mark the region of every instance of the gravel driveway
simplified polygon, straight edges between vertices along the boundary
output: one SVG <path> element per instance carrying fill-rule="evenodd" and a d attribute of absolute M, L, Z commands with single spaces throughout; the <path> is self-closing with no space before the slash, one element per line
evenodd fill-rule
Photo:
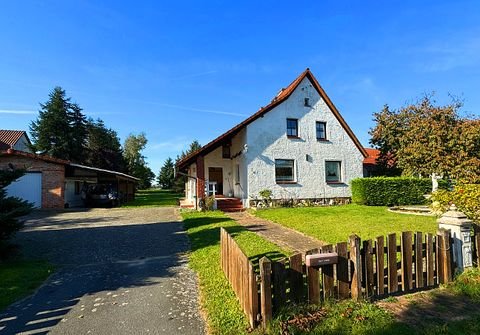
<path fill-rule="evenodd" d="M 95 209 L 57 213 L 37 212 L 30 216 L 25 227 L 15 238 L 21 244 L 26 255 L 50 260 L 60 269 L 32 296 L 12 306 L 0 315 L 0 334 L 147 334 L 204 334 L 204 323 L 198 308 L 196 277 L 186 264 L 185 252 L 189 249 L 188 239 L 183 230 L 176 208 L 154 208 L 120 209 Z"/>

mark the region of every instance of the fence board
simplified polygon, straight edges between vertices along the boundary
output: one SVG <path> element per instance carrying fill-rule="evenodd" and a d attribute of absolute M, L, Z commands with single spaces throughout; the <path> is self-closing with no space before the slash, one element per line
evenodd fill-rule
<path fill-rule="evenodd" d="M 320 304 L 320 296 L 319 269 L 312 267 L 307 267 L 306 271 L 307 273 L 308 298 L 310 304 Z M 307 255 L 315 254 L 319 252 L 318 249 L 313 249 L 306 252 L 306 256 Z"/>
<path fill-rule="evenodd" d="M 445 282 L 447 283 L 451 281 L 453 276 L 452 269 L 453 269 L 452 262 L 452 243 L 450 233 L 448 230 L 444 230 L 444 243 L 443 248 L 445 253 L 444 254 L 445 258 L 444 259 L 444 264 L 445 268 L 444 272 L 445 278 Z"/>
<path fill-rule="evenodd" d="M 363 241 L 364 259 L 363 259 L 365 271 L 364 277 L 365 279 L 365 295 L 367 298 L 371 297 L 375 294 L 374 287 L 374 281 L 373 258 L 373 245 L 372 240 Z"/>
<path fill-rule="evenodd" d="M 329 299 L 334 297 L 334 266 L 335 265 L 331 264 L 330 265 L 326 265 L 322 267 L 322 275 L 323 293 L 324 300 Z M 331 245 L 326 245 L 328 246 L 323 246 L 321 249 L 323 253 L 333 252 L 333 246 Z"/>
<path fill-rule="evenodd" d="M 338 297 L 341 299 L 347 299 L 350 294 L 350 286 L 348 272 L 348 259 L 347 242 L 342 242 L 336 244 L 336 249 L 338 256 L 337 272 L 338 288 Z"/>
<path fill-rule="evenodd" d="M 415 235 L 415 287 L 418 288 L 423 288 L 424 286 L 423 267 L 423 236 L 422 232 L 416 232 Z"/>
<path fill-rule="evenodd" d="M 271 280 L 271 262 L 267 257 L 263 257 L 260 261 L 260 273 L 261 281 L 260 286 L 261 296 L 261 300 L 260 307 L 261 305 L 262 327 L 265 329 L 267 329 L 272 319 L 272 303 Z"/>
<path fill-rule="evenodd" d="M 289 269 L 288 274 L 289 272 L 290 292 L 290 300 L 297 303 L 301 302 L 303 298 L 304 294 L 303 270 L 302 261 L 302 254 L 292 255 L 289 259 Z"/>
<path fill-rule="evenodd" d="M 475 236 L 476 253 L 477 261 L 477 267 L 480 266 L 480 233 L 477 233 Z"/>
<path fill-rule="evenodd" d="M 444 270 L 444 252 L 442 251 L 444 238 L 441 232 L 437 232 L 436 241 L 436 248 L 437 278 L 437 283 L 440 284 L 444 284 L 444 277 L 445 279 Z"/>
<path fill-rule="evenodd" d="M 387 253 L 388 259 L 388 293 L 394 293 L 398 291 L 398 280 L 397 257 L 396 234 L 389 234 L 388 237 Z"/>
<path fill-rule="evenodd" d="M 384 277 L 385 279 L 384 268 L 384 236 L 380 236 L 376 238 L 375 246 L 376 262 L 376 281 L 377 295 L 383 295 L 385 292 Z"/>
<path fill-rule="evenodd" d="M 248 319 L 250 324 L 253 328 L 256 322 L 257 315 L 259 311 L 258 287 L 257 283 L 256 276 L 253 266 L 250 262 L 249 264 L 249 272 L 248 270 L 249 276 L 249 297 L 248 295 L 249 303 L 249 310 L 247 310 Z"/>
<path fill-rule="evenodd" d="M 402 274 L 402 291 L 407 291 L 413 289 L 412 264 L 412 232 L 402 232 L 401 238 L 402 256 L 401 260 L 402 260 L 401 272 Z"/>
<path fill-rule="evenodd" d="M 433 253 L 434 248 L 433 247 L 433 235 L 429 232 L 426 236 L 426 259 L 427 281 L 427 286 L 431 286 L 435 285 L 434 278 L 434 267 L 435 259 Z"/>
<path fill-rule="evenodd" d="M 286 278 L 285 261 L 283 260 L 272 263 L 272 271 L 273 293 L 273 311 L 275 312 L 281 309 L 281 308 L 286 302 Z"/>
<path fill-rule="evenodd" d="M 350 258 L 352 267 L 351 270 L 352 275 L 351 288 L 351 293 L 352 299 L 357 300 L 361 299 L 362 294 L 361 283 L 362 274 L 361 273 L 361 263 L 360 242 L 360 238 L 356 235 L 351 235 L 349 239 L 350 241 Z"/>

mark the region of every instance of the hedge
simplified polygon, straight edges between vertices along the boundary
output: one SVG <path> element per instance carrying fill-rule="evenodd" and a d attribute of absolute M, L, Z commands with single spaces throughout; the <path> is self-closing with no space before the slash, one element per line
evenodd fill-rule
<path fill-rule="evenodd" d="M 412 205 L 417 204 L 422 204 L 426 201 L 424 194 L 431 193 L 432 185 L 431 179 L 425 178 L 395 177 L 373 177 L 371 178 L 357 178 L 352 180 L 352 200 L 354 203 L 372 206 Z"/>

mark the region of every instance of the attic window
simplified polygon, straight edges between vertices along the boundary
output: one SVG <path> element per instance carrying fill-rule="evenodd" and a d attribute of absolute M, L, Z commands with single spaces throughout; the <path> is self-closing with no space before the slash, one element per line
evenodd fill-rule
<path fill-rule="evenodd" d="M 304 106 L 307 107 L 311 107 L 310 104 L 310 99 L 308 98 L 304 98 Z"/>
<path fill-rule="evenodd" d="M 230 150 L 231 144 L 224 144 L 222 147 L 222 158 L 229 159 L 231 158 L 231 154 Z"/>

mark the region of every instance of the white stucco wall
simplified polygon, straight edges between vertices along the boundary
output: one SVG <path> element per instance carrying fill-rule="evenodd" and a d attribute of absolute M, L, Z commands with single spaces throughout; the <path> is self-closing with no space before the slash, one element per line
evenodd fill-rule
<path fill-rule="evenodd" d="M 350 180 L 357 177 L 362 177 L 363 170 L 363 156 L 350 137 L 343 128 L 307 78 L 306 77 L 287 100 L 246 127 L 246 142 L 249 148 L 245 158 L 247 163 L 248 192 L 251 199 L 258 197 L 258 193 L 265 188 L 273 191 L 273 197 L 277 199 L 288 198 L 320 198 L 347 197 L 351 196 L 349 184 Z M 275 180 L 275 159 L 295 159 L 296 184 L 277 184 Z M 342 184 L 327 184 L 325 180 L 325 163 L 328 159 L 341 161 Z M 298 119 L 298 133 L 299 139 L 291 139 L 286 136 L 286 118 Z M 327 128 L 327 141 L 317 141 L 316 136 L 316 121 L 326 122 Z M 310 107 L 304 107 L 304 97 L 310 98 Z M 307 162 L 306 155 L 311 156 Z"/>

